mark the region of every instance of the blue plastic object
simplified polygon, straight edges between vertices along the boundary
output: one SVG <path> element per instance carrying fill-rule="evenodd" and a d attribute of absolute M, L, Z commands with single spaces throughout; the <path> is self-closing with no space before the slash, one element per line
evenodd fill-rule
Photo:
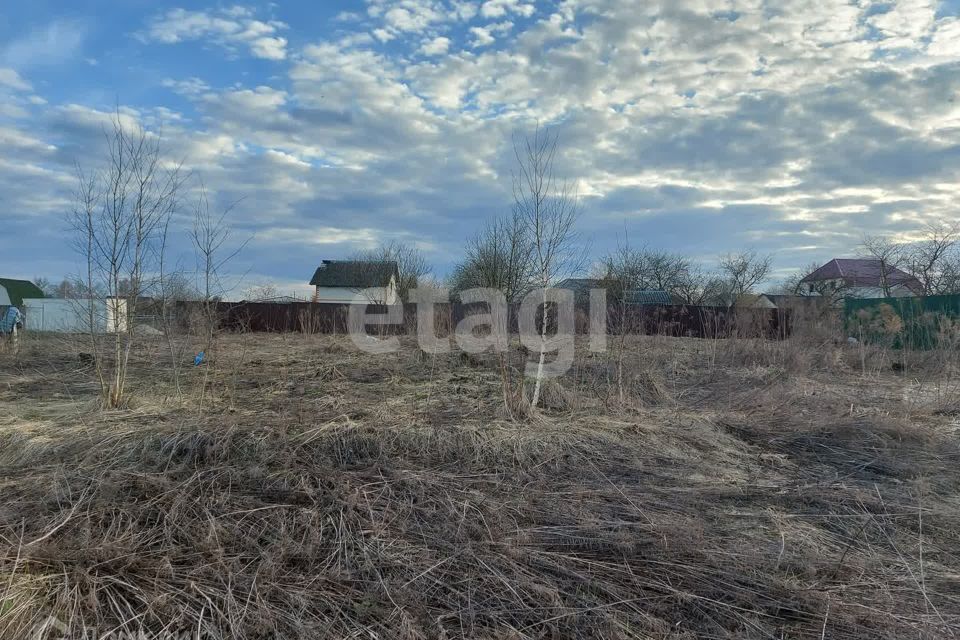
<path fill-rule="evenodd" d="M 205 353 L 204 351 L 200 351 L 195 357 L 194 361 L 194 365 L 197 366 L 204 362 L 205 357 Z"/>

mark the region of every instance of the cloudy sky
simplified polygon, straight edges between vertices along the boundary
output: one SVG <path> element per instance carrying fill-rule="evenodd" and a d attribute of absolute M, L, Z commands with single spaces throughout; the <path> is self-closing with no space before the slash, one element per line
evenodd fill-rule
<path fill-rule="evenodd" d="M 94 167 L 103 154 L 103 126 L 117 104 L 123 116 L 161 134 L 169 157 L 181 159 L 221 206 L 239 202 L 230 214 L 236 238 L 253 237 L 232 268 L 250 283 L 273 281 L 288 289 L 308 280 L 318 262 L 393 239 L 418 245 L 443 275 L 465 241 L 487 218 L 507 211 L 510 203 L 511 134 L 547 122 L 561 135 L 560 172 L 579 181 L 584 206 L 579 230 L 595 256 L 616 245 L 619 237 L 696 256 L 708 263 L 725 251 L 747 247 L 774 254 L 780 272 L 852 252 L 863 232 L 896 234 L 906 239 L 927 221 L 958 218 L 960 149 L 960 0 L 671 0 L 660 3 L 631 0 L 364 0 L 231 5 L 146 1 L 34 0 L 4 3 L 0 27 L 0 276 L 57 278 L 78 271 L 63 218 L 70 207 L 75 163 Z M 193 267 L 183 234 L 175 235 L 175 251 L 186 267 Z"/>

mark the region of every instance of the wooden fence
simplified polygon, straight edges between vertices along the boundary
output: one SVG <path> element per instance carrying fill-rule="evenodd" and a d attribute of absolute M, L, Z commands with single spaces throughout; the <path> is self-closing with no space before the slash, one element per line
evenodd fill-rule
<path fill-rule="evenodd" d="M 781 340 L 790 334 L 790 315 L 778 309 L 739 308 L 675 305 L 610 305 L 607 310 L 607 334 L 616 335 L 625 334 L 704 338 L 759 337 Z M 221 330 L 240 332 L 295 332 L 321 334 L 347 334 L 350 329 L 349 304 L 292 303 L 218 302 L 211 311 L 217 316 Z M 489 311 L 485 304 L 438 303 L 434 305 L 433 328 L 437 336 L 449 336 L 461 321 L 468 316 Z M 417 305 L 405 304 L 403 310 L 403 320 L 394 324 L 367 327 L 370 333 L 415 334 L 417 330 Z M 175 315 L 182 328 L 187 329 L 193 321 L 204 313 L 203 303 L 180 302 L 175 305 Z M 579 336 L 590 332 L 589 314 L 586 309 L 576 308 L 575 331 Z M 517 333 L 519 306 L 509 307 L 507 322 L 510 332 Z M 381 305 L 368 305 L 367 314 L 387 314 L 388 308 Z M 549 331 L 556 327 L 551 313 Z"/>

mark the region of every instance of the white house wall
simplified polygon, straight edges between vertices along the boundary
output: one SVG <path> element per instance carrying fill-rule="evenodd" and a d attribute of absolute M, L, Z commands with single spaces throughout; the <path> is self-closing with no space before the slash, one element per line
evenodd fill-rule
<path fill-rule="evenodd" d="M 0 306 L 11 306 L 11 300 L 7 291 L 4 286 L 0 285 Z"/>
<path fill-rule="evenodd" d="M 341 287 L 316 287 L 316 302 L 327 303 L 349 304 L 354 303 L 381 304 L 394 304 L 396 300 L 395 291 L 391 288 L 385 287 L 373 288 L 370 293 L 360 293 L 364 290 Z M 359 301 L 356 297 L 360 294 Z"/>
<path fill-rule="evenodd" d="M 859 286 L 847 287 L 842 280 L 832 279 L 834 280 L 819 281 L 817 285 L 833 285 L 833 290 L 841 290 L 842 297 L 866 299 L 870 299 L 890 297 L 908 297 L 918 295 L 909 288 L 903 285 L 892 285 L 888 288 L 890 292 L 888 296 L 881 287 Z M 809 283 L 808 290 L 812 293 L 815 288 L 813 283 Z"/>
<path fill-rule="evenodd" d="M 854 298 L 871 299 L 891 297 L 909 297 L 917 295 L 907 287 L 899 285 L 889 286 L 889 295 L 885 293 L 883 289 L 879 287 L 854 287 L 844 292 L 845 296 Z"/>

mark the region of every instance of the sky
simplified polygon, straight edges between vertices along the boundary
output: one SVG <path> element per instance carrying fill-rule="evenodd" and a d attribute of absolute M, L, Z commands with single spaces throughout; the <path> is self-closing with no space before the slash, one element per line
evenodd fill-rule
<path fill-rule="evenodd" d="M 228 268 L 247 285 L 273 283 L 284 291 L 304 293 L 317 263 L 391 241 L 416 245 L 443 277 L 470 236 L 511 205 L 512 137 L 544 124 L 559 135 L 558 174 L 578 183 L 582 209 L 577 233 L 595 258 L 625 242 L 683 253 L 709 264 L 726 251 L 749 249 L 774 255 L 775 277 L 814 262 L 852 255 L 865 232 L 913 240 L 926 222 L 958 219 L 960 153 L 960 0 L 847 1 L 835 0 L 369 0 L 252 4 L 79 0 L 5 2 L 0 25 L 0 276 L 59 279 L 80 270 L 65 217 L 73 206 L 76 167 L 95 168 L 104 158 L 104 129 L 113 112 L 161 137 L 165 156 L 183 162 L 191 177 L 183 196 L 188 205 L 204 184 L 216 209 L 227 207 L 234 240 L 250 240 Z M 189 205 L 174 219 L 171 253 L 186 270 L 194 267 L 187 234 Z"/>

